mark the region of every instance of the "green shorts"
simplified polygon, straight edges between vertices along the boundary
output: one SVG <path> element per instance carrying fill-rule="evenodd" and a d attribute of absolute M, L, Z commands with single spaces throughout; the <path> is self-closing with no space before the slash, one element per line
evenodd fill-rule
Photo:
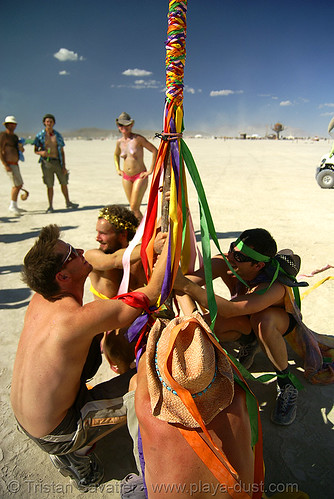
<path fill-rule="evenodd" d="M 18 165 L 10 164 L 11 171 L 8 171 L 7 173 L 10 179 L 11 179 L 12 185 L 16 187 L 24 185 L 23 184 L 23 180 L 21 175 L 20 170 Z"/>
<path fill-rule="evenodd" d="M 61 186 L 62 185 L 68 185 L 68 173 L 64 173 L 59 159 L 53 158 L 49 158 L 48 161 L 42 159 L 41 165 L 43 176 L 43 181 L 45 185 L 49 188 L 54 186 L 54 176 L 56 175 Z"/>

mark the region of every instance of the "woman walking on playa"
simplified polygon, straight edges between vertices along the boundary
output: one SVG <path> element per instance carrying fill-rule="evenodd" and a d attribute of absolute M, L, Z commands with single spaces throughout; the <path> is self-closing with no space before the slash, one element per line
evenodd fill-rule
<path fill-rule="evenodd" d="M 122 176 L 123 187 L 132 211 L 140 222 L 143 216 L 140 210 L 140 206 L 148 184 L 148 177 L 153 171 L 154 166 L 157 154 L 157 148 L 144 137 L 138 134 L 132 132 L 134 121 L 125 111 L 115 121 L 122 136 L 117 142 L 114 157 L 115 164 L 118 175 Z M 144 148 L 152 153 L 152 157 L 151 168 L 147 171 L 144 161 Z M 124 160 L 122 171 L 120 167 L 120 157 Z"/>

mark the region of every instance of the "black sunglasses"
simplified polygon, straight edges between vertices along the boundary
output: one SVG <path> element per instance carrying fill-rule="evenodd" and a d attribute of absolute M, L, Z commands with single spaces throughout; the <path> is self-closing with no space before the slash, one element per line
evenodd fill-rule
<path fill-rule="evenodd" d="M 67 263 L 71 262 L 73 260 L 79 256 L 79 254 L 75 248 L 72 245 L 68 244 L 69 250 L 67 254 L 62 263 L 62 267 Z"/>
<path fill-rule="evenodd" d="M 239 263 L 251 262 L 255 262 L 255 260 L 251 258 L 239 251 L 235 251 L 234 249 L 236 245 L 235 242 L 233 242 L 230 244 L 229 253 L 232 253 L 232 255 L 235 261 Z"/>

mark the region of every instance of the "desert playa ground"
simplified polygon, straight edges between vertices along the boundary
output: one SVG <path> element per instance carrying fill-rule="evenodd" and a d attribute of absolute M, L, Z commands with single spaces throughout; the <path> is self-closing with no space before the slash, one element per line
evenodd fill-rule
<path fill-rule="evenodd" d="M 33 498 L 83 497 L 52 465 L 47 454 L 42 451 L 17 429 L 9 401 L 11 378 L 17 344 L 31 293 L 20 280 L 20 269 L 24 256 L 45 224 L 56 223 L 61 226 L 64 239 L 77 247 L 87 249 L 95 247 L 95 225 L 99 208 L 108 203 L 126 204 L 125 195 L 113 165 L 114 140 L 72 141 L 67 142 L 65 150 L 70 176 L 69 188 L 71 200 L 81 204 L 77 211 L 67 212 L 59 186 L 55 185 L 54 214 L 44 214 L 47 207 L 46 191 L 32 146 L 26 145 L 25 162 L 21 164 L 21 171 L 30 197 L 18 204 L 28 211 L 20 218 L 12 218 L 8 211 L 10 184 L 3 167 L 1 172 L 2 194 L 0 201 L 1 240 L 0 291 L 1 338 L 0 388 L 1 400 L 0 425 L 0 497 Z M 308 274 L 327 265 L 334 265 L 334 215 L 333 204 L 334 190 L 322 190 L 315 181 L 315 169 L 322 155 L 330 149 L 330 141 L 262 141 L 210 139 L 186 139 L 196 162 L 205 190 L 221 248 L 225 250 L 241 231 L 247 228 L 263 227 L 269 230 L 277 241 L 279 249 L 291 248 L 302 257 L 301 274 Z M 289 349 L 290 367 L 306 387 L 299 395 L 297 419 L 290 427 L 277 427 L 270 422 L 270 414 L 275 398 L 275 384 L 250 383 L 260 402 L 264 437 L 264 455 L 266 470 L 266 494 L 270 496 L 285 489 L 286 485 L 307 493 L 311 499 L 326 499 L 334 495 L 333 454 L 334 386 L 313 386 L 303 380 L 302 361 Z M 131 453 L 131 442 L 125 427 L 98 443 L 97 452 L 105 463 L 105 480 L 101 487 L 84 496 L 119 497 L 119 480 L 135 469 Z M 302 302 L 303 318 L 309 327 L 323 334 L 334 334 L 333 280 L 328 280 L 308 295 Z M 189 200 L 196 232 L 199 241 L 198 204 L 194 188 L 188 179 Z M 254 375 L 271 370 L 271 366 L 262 353 L 257 355 L 251 371 Z M 334 268 L 305 279 L 311 286 L 324 277 L 334 275 Z M 96 379 L 106 379 L 111 373 L 103 365 Z M 87 281 L 85 292 L 85 302 L 92 300 Z M 226 296 L 225 288 L 218 284 L 215 290 Z M 213 255 L 218 251 L 212 246 Z M 158 147 L 158 138 L 153 141 Z M 146 193 L 143 210 L 147 201 Z"/>

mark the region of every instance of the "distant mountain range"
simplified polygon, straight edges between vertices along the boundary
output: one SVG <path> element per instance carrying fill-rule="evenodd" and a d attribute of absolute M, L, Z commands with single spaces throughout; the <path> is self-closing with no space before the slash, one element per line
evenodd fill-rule
<path fill-rule="evenodd" d="M 91 127 L 92 128 L 81 128 L 76 130 L 72 130 L 66 131 L 61 132 L 64 137 L 71 138 L 90 138 L 94 139 L 101 138 L 107 138 L 117 136 L 117 130 L 107 129 L 103 129 Z"/>
<path fill-rule="evenodd" d="M 115 139 L 121 136 L 117 129 L 104 129 L 93 127 L 88 127 L 86 128 L 81 128 L 74 130 L 59 130 L 65 139 L 82 139 L 86 140 L 95 139 L 106 139 L 111 138 Z M 153 130 L 135 129 L 134 132 L 144 136 L 144 137 L 153 139 L 156 133 L 160 133 L 162 131 Z M 19 136 L 26 138 L 34 138 L 35 135 L 30 133 L 20 133 Z M 186 136 L 194 136 L 199 132 L 191 132 L 187 131 Z M 204 133 L 199 134 L 204 137 L 211 135 Z"/>
<path fill-rule="evenodd" d="M 91 127 L 93 128 L 80 128 L 80 129 L 61 132 L 65 138 L 79 138 L 88 139 L 111 138 L 118 138 L 122 135 L 115 129 L 103 129 L 97 128 Z M 154 138 L 156 133 L 161 133 L 161 131 L 154 130 L 138 129 L 134 129 L 134 132 L 142 135 L 147 138 Z M 186 136 L 195 136 L 197 132 L 191 132 L 187 131 Z M 202 136 L 207 136 L 210 134 L 201 133 Z"/>

